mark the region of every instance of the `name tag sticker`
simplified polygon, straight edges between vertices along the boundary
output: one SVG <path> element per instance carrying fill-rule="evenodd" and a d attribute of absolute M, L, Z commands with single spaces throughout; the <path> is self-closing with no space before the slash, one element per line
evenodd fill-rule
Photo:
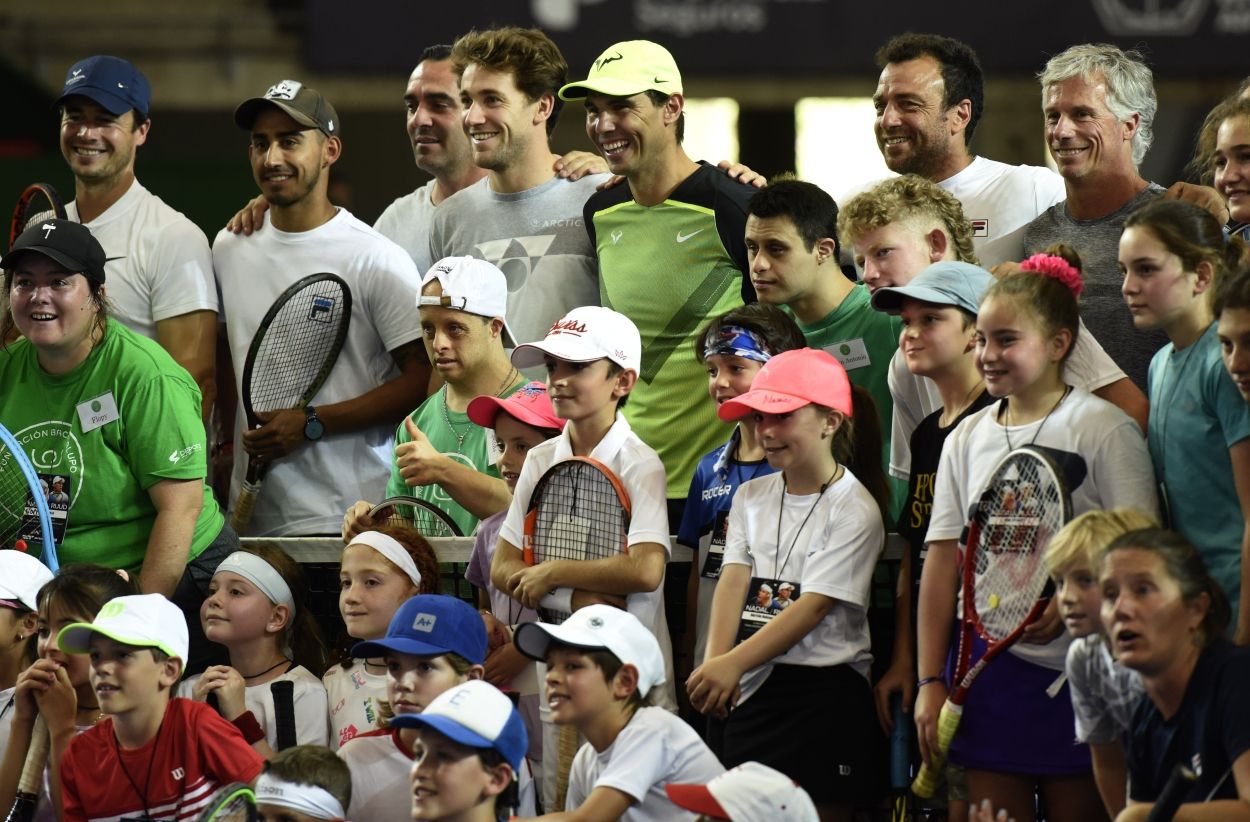
<path fill-rule="evenodd" d="M 83 433 L 89 432 L 109 423 L 119 419 L 119 414 L 114 397 L 110 391 L 93 399 L 80 403 L 76 407 Z"/>
<path fill-rule="evenodd" d="M 824 349 L 840 361 L 845 370 L 850 370 L 871 365 L 871 360 L 862 337 L 834 343 Z"/>

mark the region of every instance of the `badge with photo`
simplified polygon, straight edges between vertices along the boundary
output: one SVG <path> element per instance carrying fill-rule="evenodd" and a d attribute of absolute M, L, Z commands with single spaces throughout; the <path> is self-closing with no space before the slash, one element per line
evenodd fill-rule
<path fill-rule="evenodd" d="M 749 585 L 740 620 L 737 641 L 740 642 L 753 635 L 799 597 L 800 589 L 798 584 L 786 580 L 753 576 Z"/>

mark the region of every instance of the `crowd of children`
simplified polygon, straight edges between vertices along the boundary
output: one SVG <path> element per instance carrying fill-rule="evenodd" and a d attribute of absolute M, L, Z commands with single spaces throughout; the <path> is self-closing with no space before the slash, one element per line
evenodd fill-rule
<path fill-rule="evenodd" d="M 943 773 L 951 820 L 1143 820 L 1178 763 L 1196 772 L 1180 819 L 1250 819 L 1250 715 L 1241 698 L 1250 676 L 1250 514 L 1250 205 L 1241 183 L 1250 145 L 1250 104 L 1229 100 L 1209 117 L 1199 147 L 1236 226 L 1183 199 L 1160 198 L 1126 214 L 1118 246 L 1124 308 L 1138 331 L 1165 334 L 1141 395 L 1082 322 L 1083 260 L 1062 242 L 992 274 L 980 266 L 961 202 L 931 180 L 907 173 L 860 192 L 842 210 L 814 184 L 785 178 L 750 197 L 738 237 L 758 301 L 728 308 L 724 282 L 709 283 L 700 324 L 646 341 L 629 316 L 595 304 L 570 309 L 539 340 L 515 340 L 507 319 L 511 274 L 474 256 L 443 258 L 424 271 L 416 309 L 438 388 L 398 426 L 388 497 L 414 490 L 475 538 L 465 577 L 477 590 L 474 604 L 440 593 L 439 556 L 419 530 L 383 521 L 364 500 L 345 510 L 339 571 L 342 637 L 322 638 L 300 564 L 275 545 L 253 541 L 235 549 L 210 495 L 192 561 L 205 589 L 197 619 L 187 609 L 194 580 L 155 560 L 141 580 L 97 564 L 69 563 L 55 575 L 22 551 L 0 550 L 0 810 L 14 803 L 29 754 L 50 742 L 35 814 L 41 819 L 187 819 L 210 807 L 222 787 L 250 785 L 263 820 L 608 820 L 733 819 L 850 820 L 885 797 L 887 734 L 904 721 L 916 730 L 915 760 L 932 763 L 940 747 L 939 715 L 953 687 L 965 524 L 999 460 L 1024 445 L 1045 449 L 1067 468 L 1073 518 L 1044 549 L 1055 595 L 1044 615 L 975 682 Z M 101 247 L 80 224 L 64 223 L 78 251 L 26 232 L 4 259 L 5 288 L 24 295 L 21 328 L 39 349 L 31 367 L 47 370 L 63 352 L 41 335 L 39 299 L 78 300 L 84 358 L 108 325 Z M 545 473 L 570 459 L 588 460 L 615 478 L 629 509 L 623 542 L 598 558 L 534 560 L 533 508 Z M 656 351 L 707 370 L 707 397 L 697 404 L 726 423 L 721 444 L 698 459 L 682 506 L 657 448 L 621 410 L 657 376 Z M 902 537 L 891 652 L 875 670 L 869 611 L 889 531 Z M 692 553 L 682 642 L 674 649 L 664 597 L 674 534 Z M 843 248 L 856 258 L 862 282 L 838 265 Z M 582 522 L 576 506 L 560 515 L 572 531 Z M 597 237 L 616 246 L 620 228 Z M 667 420 L 684 432 L 694 417 Z"/>

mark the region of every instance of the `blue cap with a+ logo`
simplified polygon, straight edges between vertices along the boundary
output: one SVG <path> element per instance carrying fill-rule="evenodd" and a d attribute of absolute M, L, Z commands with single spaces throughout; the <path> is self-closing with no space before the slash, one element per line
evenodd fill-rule
<path fill-rule="evenodd" d="M 381 639 L 357 643 L 352 649 L 352 655 L 358 658 L 378 657 L 393 652 L 423 656 L 435 656 L 454 652 L 472 664 L 484 664 L 487 653 L 488 639 L 481 614 L 469 604 L 457 598 L 443 595 L 424 594 L 415 596 L 406 601 L 393 616 L 385 636 Z"/>

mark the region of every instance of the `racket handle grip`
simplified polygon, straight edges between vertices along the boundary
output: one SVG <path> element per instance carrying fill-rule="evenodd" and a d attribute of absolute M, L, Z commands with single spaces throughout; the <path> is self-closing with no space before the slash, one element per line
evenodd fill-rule
<path fill-rule="evenodd" d="M 297 731 L 293 697 L 294 683 L 288 680 L 280 680 L 271 683 L 270 688 L 274 703 L 276 737 L 275 741 L 278 752 L 297 745 Z"/>
<path fill-rule="evenodd" d="M 243 481 L 231 518 L 231 527 L 240 535 L 244 533 L 250 523 L 260 488 L 260 483 Z"/>
<path fill-rule="evenodd" d="M 962 717 L 962 705 L 956 705 L 948 700 L 941 710 L 938 721 L 938 748 L 930 753 L 930 763 L 926 765 L 922 764 L 920 770 L 912 784 L 912 792 L 917 796 L 923 798 L 932 798 L 942 778 L 950 745 L 955 735 Z"/>
<path fill-rule="evenodd" d="M 890 736 L 890 785 L 892 790 L 901 792 L 906 790 L 910 776 L 912 740 L 914 726 L 910 716 L 903 711 L 901 692 L 891 693 L 890 704 L 893 723 L 893 729 Z"/>
<path fill-rule="evenodd" d="M 1172 773 L 1148 815 L 1147 822 L 1171 822 L 1197 778 L 1196 774 L 1183 764 L 1178 763 L 1174 768 Z"/>

